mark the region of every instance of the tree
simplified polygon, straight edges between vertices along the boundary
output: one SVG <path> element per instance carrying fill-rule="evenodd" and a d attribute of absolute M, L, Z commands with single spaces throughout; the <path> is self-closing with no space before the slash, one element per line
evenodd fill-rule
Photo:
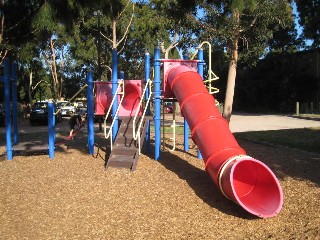
<path fill-rule="evenodd" d="M 65 69 L 67 57 L 71 54 L 70 47 L 73 44 L 76 34 L 79 34 L 77 27 L 79 23 L 85 16 L 91 8 L 92 6 L 96 6 L 99 1 L 90 1 L 90 2 L 70 0 L 63 0 L 58 2 L 53 0 L 43 1 L 34 15 L 31 22 L 31 27 L 37 37 L 38 43 L 41 47 L 40 52 L 46 62 L 45 66 L 48 68 L 52 78 L 52 84 L 51 84 L 55 99 L 61 99 L 63 93 L 65 73 Z"/>
<path fill-rule="evenodd" d="M 303 28 L 303 34 L 306 39 L 310 39 L 313 40 L 313 47 L 317 48 L 320 44 L 320 20 L 319 22 L 320 16 L 320 2 L 318 1 L 302 0 L 295 0 L 299 14 L 300 19 L 299 20 L 299 24 L 304 27 Z"/>
<path fill-rule="evenodd" d="M 33 94 L 37 89 L 40 85 L 41 83 L 44 79 L 41 75 L 41 73 L 45 72 L 43 70 L 42 64 L 39 58 L 37 58 L 38 56 L 38 50 L 35 44 L 36 43 L 28 42 L 21 46 L 20 50 L 17 54 L 19 61 L 20 68 L 23 69 L 24 75 L 23 73 L 23 78 L 25 78 L 24 84 L 22 83 L 27 88 L 28 98 L 29 103 L 32 104 Z"/>
<path fill-rule="evenodd" d="M 239 57 L 239 46 L 240 40 L 248 46 L 245 53 L 243 53 L 243 57 L 251 60 L 251 62 L 257 61 L 263 54 L 268 46 L 268 40 L 272 38 L 275 31 L 280 27 L 284 28 L 294 21 L 291 16 L 292 10 L 287 0 L 274 1 L 272 0 L 265 1 L 255 0 L 230 0 L 228 1 L 209 1 L 201 6 L 204 12 L 203 20 L 205 32 L 202 33 L 202 38 L 206 38 L 220 45 L 223 44 L 226 48 L 229 59 L 229 67 L 227 81 L 227 85 L 224 105 L 223 116 L 229 122 L 231 117 L 237 68 Z"/>
<path fill-rule="evenodd" d="M 13 59 L 15 58 L 20 46 L 26 42 L 32 39 L 33 35 L 32 31 L 30 31 L 30 20 L 34 13 L 38 7 L 38 1 L 17 0 L 13 0 L 7 1 L 2 0 L 0 3 L 0 63 L 7 56 Z"/>
<path fill-rule="evenodd" d="M 298 36 L 297 31 L 295 28 L 295 26 L 293 22 L 291 25 L 285 28 L 280 28 L 276 31 L 273 34 L 273 38 L 269 40 L 268 44 L 269 46 L 270 52 L 283 52 L 281 53 L 288 52 L 293 53 L 303 46 L 303 42 L 300 37 L 299 39 Z"/>
<path fill-rule="evenodd" d="M 129 78 L 134 78 L 138 79 L 143 77 L 143 73 L 144 65 L 143 66 L 144 56 L 145 52 L 149 52 L 152 57 L 154 47 L 158 45 L 160 41 L 164 46 L 168 46 L 171 44 L 170 35 L 170 30 L 174 24 L 170 24 L 171 20 L 165 14 L 165 12 L 161 12 L 154 4 L 152 0 L 148 3 L 136 3 L 135 12 L 135 16 L 132 23 L 126 43 L 126 46 L 120 60 L 122 66 L 128 73 Z M 171 51 L 169 54 L 170 57 L 178 58 L 179 56 L 177 51 Z"/>

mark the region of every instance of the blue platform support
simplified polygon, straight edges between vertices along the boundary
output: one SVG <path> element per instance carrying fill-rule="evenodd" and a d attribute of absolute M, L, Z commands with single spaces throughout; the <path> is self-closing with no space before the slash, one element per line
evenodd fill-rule
<path fill-rule="evenodd" d="M 88 71 L 87 74 L 86 79 L 88 87 L 87 88 L 87 119 L 88 139 L 88 150 L 89 154 L 94 154 L 94 107 L 93 90 L 94 86 L 93 77 L 92 71 Z"/>
<path fill-rule="evenodd" d="M 156 47 L 154 51 L 154 104 L 155 112 L 154 116 L 155 132 L 155 160 L 159 160 L 160 158 L 161 137 L 161 90 L 160 69 L 161 64 L 160 61 L 160 48 Z"/>
<path fill-rule="evenodd" d="M 9 67 L 9 59 L 5 58 L 4 61 L 4 82 L 5 102 L 5 114 L 6 134 L 6 146 L 7 160 L 12 160 L 13 156 L 12 146 L 11 131 L 12 133 L 11 124 L 11 117 L 10 104 L 11 106 L 10 97 L 10 86 Z"/>
<path fill-rule="evenodd" d="M 18 136 L 18 119 L 17 100 L 17 75 L 16 70 L 17 72 L 17 66 L 15 62 L 13 62 L 11 72 L 12 72 L 11 77 L 11 83 L 12 89 L 11 87 L 12 99 L 12 111 L 13 129 L 13 142 L 14 144 L 18 144 L 19 141 Z"/>
<path fill-rule="evenodd" d="M 184 151 L 188 151 L 189 149 L 189 127 L 188 123 L 184 117 Z M 183 58 L 184 60 L 188 60 L 188 56 L 186 55 L 184 55 Z"/>
<path fill-rule="evenodd" d="M 145 84 L 150 78 L 150 55 L 147 51 L 145 54 L 145 64 L 144 68 L 145 74 Z M 146 140 L 146 152 L 149 153 L 150 151 L 150 120 L 148 120 L 146 124 L 147 124 L 146 131 L 145 142 Z M 145 99 L 145 101 L 147 101 L 151 93 L 149 91 L 149 86 L 146 90 Z M 146 115 L 149 116 L 150 116 L 150 105 L 148 105 L 146 111 Z"/>
<path fill-rule="evenodd" d="M 49 102 L 48 105 L 48 131 L 49 133 L 48 138 L 48 142 L 49 158 L 53 159 L 55 155 L 54 151 L 55 145 L 55 123 L 54 108 L 54 104 L 53 102 Z"/>
<path fill-rule="evenodd" d="M 112 97 L 113 97 L 119 93 L 116 92 L 118 85 L 118 62 L 117 49 L 112 49 Z M 118 102 L 119 101 L 115 100 L 112 106 L 112 117 L 114 118 L 115 122 L 113 126 L 112 131 L 113 141 L 114 141 L 117 135 L 118 129 L 118 117 L 116 114 L 116 113 L 118 106 Z"/>
<path fill-rule="evenodd" d="M 203 60 L 204 60 L 203 55 L 203 49 L 199 49 L 198 52 L 198 61 L 199 59 L 198 66 L 198 71 L 199 75 L 202 77 L 203 80 L 204 74 L 204 64 L 205 64 Z M 200 159 L 202 159 L 202 156 L 200 150 L 199 152 L 199 148 L 197 152 L 197 157 Z"/>

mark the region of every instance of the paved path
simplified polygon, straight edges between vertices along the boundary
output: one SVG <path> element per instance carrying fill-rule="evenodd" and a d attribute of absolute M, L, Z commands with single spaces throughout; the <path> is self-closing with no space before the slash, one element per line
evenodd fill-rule
<path fill-rule="evenodd" d="M 260 131 L 267 130 L 292 129 L 296 128 L 315 127 L 320 127 L 320 121 L 312 120 L 301 119 L 283 115 L 265 115 L 243 114 L 234 114 L 231 119 L 230 128 L 232 132 Z M 24 121 L 19 123 L 19 133 L 38 132 L 47 131 L 47 126 L 43 125 L 32 127 L 31 128 L 28 121 Z M 56 131 L 69 131 L 68 123 L 68 119 L 64 119 L 63 121 L 56 126 Z M 183 118 L 180 116 L 176 116 L 177 124 L 182 125 L 183 123 Z M 5 128 L 1 126 L 0 130 L 0 134 L 5 134 Z M 166 114 L 166 119 L 172 119 L 172 114 Z M 98 131 L 98 123 L 95 123 L 95 131 Z M 166 120 L 167 124 L 171 124 L 171 121 L 167 121 Z"/>
<path fill-rule="evenodd" d="M 283 115 L 268 115 L 246 114 L 234 114 L 231 118 L 230 124 L 230 128 L 232 132 L 258 131 L 269 130 L 292 129 L 299 128 L 320 127 L 320 121 L 313 120 L 301 119 L 289 116 Z M 176 116 L 176 121 L 178 125 L 183 125 L 183 118 L 180 116 Z M 172 119 L 172 115 L 166 114 L 167 124 L 171 124 L 171 121 L 168 120 Z"/>
<path fill-rule="evenodd" d="M 289 116 L 281 115 L 260 115 L 240 114 L 232 115 L 230 123 L 230 128 L 232 132 L 260 131 L 267 130 L 293 129 L 298 128 L 320 127 L 320 121 L 313 120 L 301 119 Z"/>

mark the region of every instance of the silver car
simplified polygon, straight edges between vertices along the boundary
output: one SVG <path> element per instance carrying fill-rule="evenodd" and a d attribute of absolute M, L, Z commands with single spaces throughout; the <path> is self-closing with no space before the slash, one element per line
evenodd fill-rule
<path fill-rule="evenodd" d="M 57 103 L 57 107 L 61 109 L 61 112 L 62 116 L 71 116 L 76 113 L 76 107 L 71 103 L 66 101 L 62 101 Z"/>

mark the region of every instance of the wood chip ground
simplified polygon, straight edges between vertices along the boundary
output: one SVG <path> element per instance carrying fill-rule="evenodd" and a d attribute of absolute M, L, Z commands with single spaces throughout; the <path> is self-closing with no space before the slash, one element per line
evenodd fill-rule
<path fill-rule="evenodd" d="M 153 153 L 141 155 L 136 172 L 111 168 L 105 171 L 106 142 L 102 136 L 97 135 L 94 156 L 87 154 L 86 145 L 86 135 L 78 135 L 76 140 L 67 143 L 56 150 L 54 159 L 50 159 L 47 155 L 37 155 L 17 156 L 11 161 L 6 161 L 5 148 L 2 144 L 0 150 L 0 239 L 127 239 L 267 239 L 320 239 L 320 156 L 296 150 L 279 147 L 273 147 L 241 141 L 239 143 L 249 155 L 267 164 L 276 173 L 284 192 L 284 205 L 282 211 L 275 217 L 267 219 L 256 218 L 247 213 L 234 203 L 228 200 L 222 195 L 204 170 L 203 161 L 196 158 L 196 149 L 190 141 L 190 152 L 183 152 L 182 136 L 178 136 L 176 152 L 162 151 L 160 161 L 153 160 Z"/>

